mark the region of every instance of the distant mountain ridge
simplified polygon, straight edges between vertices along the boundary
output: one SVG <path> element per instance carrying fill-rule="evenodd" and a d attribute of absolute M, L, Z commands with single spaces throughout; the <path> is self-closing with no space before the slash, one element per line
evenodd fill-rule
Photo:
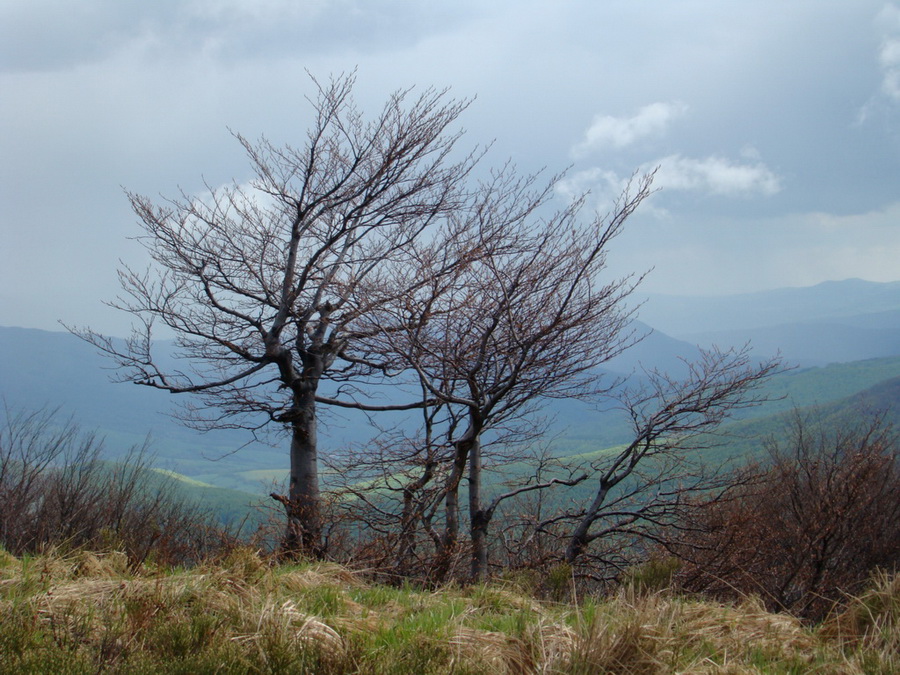
<path fill-rule="evenodd" d="M 13 327 L 0 327 L 0 396 L 10 408 L 34 410 L 45 406 L 59 407 L 65 416 L 71 415 L 84 428 L 101 430 L 111 451 L 125 452 L 130 445 L 140 445 L 149 434 L 161 465 L 188 474 L 209 464 L 209 460 L 232 453 L 248 441 L 245 434 L 224 431 L 204 434 L 188 429 L 175 421 L 172 416 L 177 411 L 178 399 L 161 391 L 126 383 L 112 383 L 110 363 L 91 346 L 69 333 Z M 233 456 L 233 462 L 247 462 L 247 468 L 253 468 L 260 461 L 281 461 L 281 452 L 262 445 L 254 449 L 255 459 Z"/>
<path fill-rule="evenodd" d="M 623 353 L 603 364 L 603 369 L 615 373 L 630 374 L 635 371 L 655 368 L 668 372 L 679 370 L 684 366 L 683 359 L 693 360 L 700 354 L 697 346 L 691 342 L 674 338 L 648 325 L 642 321 L 634 321 L 631 327 L 636 343 Z"/>
<path fill-rule="evenodd" d="M 900 355 L 900 282 L 881 283 L 852 279 L 843 281 L 827 282 L 812 287 L 782 289 L 749 294 L 715 297 L 650 296 L 641 309 L 641 319 L 671 335 L 694 344 L 728 346 L 752 343 L 755 352 L 761 355 L 780 353 L 790 362 L 806 366 Z"/>
<path fill-rule="evenodd" d="M 879 313 L 889 316 L 900 310 L 900 282 L 872 282 L 859 279 L 849 279 L 841 281 L 828 281 L 809 287 L 785 288 L 750 293 L 721 296 L 681 296 L 657 294 L 649 295 L 640 310 L 640 319 L 667 334 L 679 338 L 688 335 L 713 331 L 726 331 L 804 322 L 832 321 Z"/>
<path fill-rule="evenodd" d="M 735 345 L 750 342 L 756 353 L 768 355 L 781 354 L 790 362 L 803 366 L 819 365 L 893 356 L 900 353 L 900 329 L 872 329 L 830 320 L 829 321 L 797 323 L 750 329 L 697 333 L 686 336 L 686 340 L 702 345 Z M 895 316 L 900 322 L 900 310 Z"/>
<path fill-rule="evenodd" d="M 790 408 L 793 389 L 803 385 L 805 400 L 829 401 L 850 395 L 900 374 L 900 358 L 862 361 L 871 357 L 900 357 L 900 282 L 882 284 L 852 280 L 825 284 L 807 289 L 789 289 L 725 298 L 683 298 L 665 312 L 657 312 L 662 322 L 678 312 L 680 324 L 714 326 L 709 332 L 688 334 L 693 340 L 677 339 L 653 324 L 653 308 L 663 296 L 656 296 L 641 309 L 641 321 L 633 324 L 635 335 L 644 338 L 622 355 L 605 364 L 612 382 L 619 376 L 641 377 L 644 368 L 676 373 L 698 355 L 696 344 L 740 345 L 752 337 L 759 353 L 780 348 L 788 360 L 808 367 L 847 362 L 847 367 L 815 368 L 807 373 L 798 371 L 783 376 L 772 386 L 787 397 L 784 405 Z M 171 418 L 182 398 L 147 388 L 110 382 L 110 363 L 90 346 L 68 333 L 0 327 L 0 397 L 13 409 L 35 409 L 45 405 L 59 406 L 87 429 L 98 429 L 107 439 L 110 450 L 122 452 L 151 434 L 160 467 L 222 487 L 251 489 L 283 473 L 288 461 L 285 448 L 256 443 L 244 448 L 248 435 L 236 431 L 201 434 L 184 427 Z M 579 448 L 600 448 L 619 443 L 628 432 L 628 419 L 577 402 L 553 400 L 544 412 L 557 418 L 550 432 L 560 436 L 560 450 L 566 452 Z M 349 413 L 343 418 L 331 417 L 322 429 L 323 453 L 341 446 L 341 434 L 362 438 L 367 422 Z M 724 302 L 730 313 L 717 325 L 713 321 Z M 758 324 L 790 314 L 791 320 L 780 324 Z M 738 319 L 752 327 L 741 330 L 733 327 Z"/>

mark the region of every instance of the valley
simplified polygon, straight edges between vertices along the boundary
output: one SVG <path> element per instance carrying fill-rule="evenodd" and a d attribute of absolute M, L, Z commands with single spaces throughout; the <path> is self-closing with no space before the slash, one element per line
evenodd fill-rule
<path fill-rule="evenodd" d="M 740 346 L 749 340 L 760 359 L 780 352 L 791 369 L 772 378 L 765 384 L 768 401 L 727 424 L 716 448 L 707 452 L 709 461 L 758 455 L 766 439 L 782 433 L 789 412 L 796 408 L 831 419 L 860 410 L 887 411 L 896 419 L 900 397 L 900 282 L 880 284 L 850 280 L 811 287 L 720 298 L 647 298 L 632 329 L 640 339 L 634 347 L 606 364 L 608 381 L 626 377 L 630 386 L 640 385 L 644 371 L 656 369 L 678 375 L 698 353 L 696 345 Z M 54 407 L 105 438 L 107 457 L 112 460 L 149 438 L 157 470 L 177 479 L 180 490 L 222 514 L 222 519 L 231 522 L 269 508 L 267 494 L 287 478 L 285 439 L 274 436 L 257 439 L 237 430 L 200 433 L 178 423 L 180 397 L 143 387 L 109 381 L 116 374 L 94 349 L 69 333 L 0 326 L 0 396 L 10 410 Z M 623 413 L 606 401 L 593 405 L 571 400 L 552 400 L 543 410 L 554 456 L 585 460 L 629 439 L 630 426 Z M 365 416 L 341 411 L 326 415 L 320 432 L 326 453 L 363 444 L 375 434 Z M 404 425 L 403 415 L 397 415 L 395 424 Z"/>

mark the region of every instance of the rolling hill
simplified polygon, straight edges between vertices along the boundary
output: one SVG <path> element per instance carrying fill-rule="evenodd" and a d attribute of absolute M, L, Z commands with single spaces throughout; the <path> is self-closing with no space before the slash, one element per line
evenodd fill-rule
<path fill-rule="evenodd" d="M 900 375 L 900 283 L 876 284 L 852 280 L 824 284 L 806 289 L 791 289 L 724 298 L 666 299 L 665 311 L 659 309 L 661 298 L 652 298 L 642 309 L 641 318 L 673 330 L 703 328 L 708 332 L 684 334 L 722 343 L 743 342 L 746 335 L 757 335 L 760 353 L 781 347 L 787 356 L 799 354 L 802 362 L 816 366 L 781 374 L 768 384 L 773 401 L 747 413 L 747 419 L 771 417 L 794 406 L 824 405 L 850 398 Z M 0 396 L 10 408 L 35 409 L 45 405 L 61 407 L 61 413 L 73 416 L 84 428 L 96 429 L 106 437 L 111 458 L 151 436 L 158 467 L 193 480 L 240 494 L 221 495 L 224 504 L 249 493 L 251 497 L 267 493 L 273 481 L 279 482 L 285 478 L 287 461 L 285 449 L 249 441 L 247 435 L 234 431 L 198 433 L 173 420 L 180 399 L 149 388 L 110 383 L 109 363 L 88 345 L 68 333 L 0 327 Z M 629 423 L 619 410 L 597 409 L 575 401 L 552 401 L 544 411 L 551 417 L 557 455 L 569 455 L 595 451 L 628 440 Z M 698 353 L 691 341 L 680 339 L 636 321 L 635 334 L 644 338 L 628 351 L 607 364 L 610 382 L 623 375 L 639 381 L 644 367 L 675 372 Z M 362 440 L 371 432 L 365 417 L 348 413 L 327 418 L 322 431 L 323 450 L 338 447 L 347 439 Z M 875 352 L 880 358 L 856 360 L 859 355 Z M 190 488 L 211 495 L 210 488 L 194 485 Z"/>
<path fill-rule="evenodd" d="M 725 429 L 724 433 L 745 437 L 748 443 L 754 443 L 774 430 L 773 420 L 796 408 L 833 407 L 866 408 L 863 404 L 867 400 L 869 409 L 885 409 L 895 405 L 900 412 L 900 398 L 895 399 L 879 394 L 881 385 L 892 391 L 890 383 L 900 376 L 900 357 L 890 357 L 793 370 L 771 377 L 762 390 L 769 399 L 766 403 L 742 412 L 739 418 Z M 612 409 L 594 410 L 585 405 L 570 402 L 571 409 L 567 414 L 568 427 L 564 435 L 556 441 L 557 455 L 564 456 L 588 453 L 628 441 L 631 429 L 627 416 L 623 412 Z"/>

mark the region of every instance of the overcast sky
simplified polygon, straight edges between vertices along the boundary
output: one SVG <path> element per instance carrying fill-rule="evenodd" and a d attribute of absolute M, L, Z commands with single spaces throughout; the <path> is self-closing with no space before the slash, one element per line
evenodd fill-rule
<path fill-rule="evenodd" d="M 248 136 L 300 142 L 311 115 L 304 97 L 312 89 L 304 69 L 322 77 L 358 68 L 357 98 L 363 108 L 376 109 L 392 90 L 412 85 L 450 87 L 456 97 L 478 97 L 463 118 L 469 145 L 496 141 L 487 162 L 499 164 L 511 157 L 522 170 L 571 168 L 559 201 L 572 191 L 590 189 L 595 206 L 604 211 L 630 173 L 659 166 L 656 194 L 645 204 L 609 254 L 613 274 L 655 268 L 644 284 L 648 292 L 716 294 L 803 285 L 852 277 L 881 281 L 900 280 L 900 4 L 862 0 L 766 0 L 715 2 L 708 0 L 502 1 L 462 0 L 0 0 L 0 324 L 59 330 L 57 319 L 123 335 L 127 321 L 100 303 L 116 296 L 118 260 L 142 261 L 135 222 L 121 188 L 152 195 L 200 191 L 202 178 L 214 185 L 249 179 L 248 166 L 229 128 Z"/>

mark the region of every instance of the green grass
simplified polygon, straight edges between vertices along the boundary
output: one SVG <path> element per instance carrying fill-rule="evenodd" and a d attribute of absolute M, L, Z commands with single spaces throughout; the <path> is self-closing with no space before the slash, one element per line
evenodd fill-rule
<path fill-rule="evenodd" d="M 200 481 L 170 470 L 158 468 L 154 468 L 153 471 L 188 486 L 204 488 L 212 488 L 216 487 L 211 484 Z"/>
<path fill-rule="evenodd" d="M 744 673 L 890 673 L 900 667 L 900 577 L 881 576 L 843 611 L 817 627 L 805 626 L 792 617 L 767 613 L 753 598 L 736 605 L 718 604 L 666 592 L 636 593 L 625 590 L 609 598 L 585 598 L 580 605 L 539 601 L 506 582 L 430 591 L 374 585 L 359 574 L 333 564 L 273 565 L 246 550 L 237 550 L 225 559 L 190 570 L 129 569 L 117 554 L 74 553 L 66 556 L 51 553 L 23 560 L 0 555 L 0 673 L 469 673 L 669 673 L 673 672 Z"/>

